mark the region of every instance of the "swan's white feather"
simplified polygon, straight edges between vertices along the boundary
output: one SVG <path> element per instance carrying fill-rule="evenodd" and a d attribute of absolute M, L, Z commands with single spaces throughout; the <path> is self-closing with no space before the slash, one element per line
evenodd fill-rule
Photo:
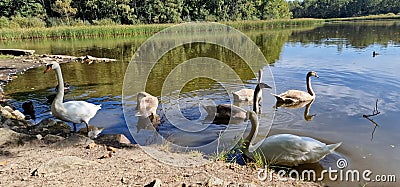
<path fill-rule="evenodd" d="M 233 95 L 234 100 L 237 101 L 251 101 L 253 100 L 254 90 L 252 89 L 242 89 L 238 91 L 232 93 Z"/>
<path fill-rule="evenodd" d="M 151 115 L 151 114 L 155 115 L 158 105 L 158 101 L 157 97 L 151 95 L 151 94 L 144 92 L 139 92 L 137 96 L 137 105 L 136 109 L 138 110 L 136 114 L 136 116 L 143 117 L 147 117 Z"/>
<path fill-rule="evenodd" d="M 83 101 L 70 101 L 63 103 L 63 105 L 64 109 L 65 108 L 67 112 L 66 114 L 70 121 L 74 123 L 80 123 L 83 121 L 87 123 L 92 118 L 96 115 L 97 111 L 101 109 L 101 105 L 97 105 Z"/>
<path fill-rule="evenodd" d="M 290 134 L 278 134 L 266 138 L 259 148 L 265 155 L 266 159 L 276 164 L 286 165 L 291 166 L 295 166 L 301 164 L 309 163 L 313 163 L 317 162 L 323 158 L 327 155 L 331 153 L 338 147 L 342 144 L 340 143 L 329 145 L 329 146 L 319 141 L 309 137 L 301 137 L 296 135 Z"/>

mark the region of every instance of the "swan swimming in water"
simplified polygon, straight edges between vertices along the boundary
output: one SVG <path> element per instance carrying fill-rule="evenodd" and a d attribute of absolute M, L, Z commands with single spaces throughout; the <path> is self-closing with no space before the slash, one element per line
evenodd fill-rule
<path fill-rule="evenodd" d="M 220 124 L 227 124 L 231 122 L 235 123 L 237 122 L 241 122 L 244 120 L 248 119 L 246 114 L 246 110 L 237 106 L 230 104 L 221 104 L 216 106 L 206 106 L 202 105 L 203 107 L 207 112 L 209 116 L 207 117 L 213 117 L 213 123 Z M 253 91 L 254 92 L 253 97 L 253 111 L 257 112 L 257 114 L 260 110 L 260 104 L 261 98 L 260 94 L 262 94 L 261 89 L 267 88 L 271 88 L 271 87 L 264 83 L 259 83 Z M 216 116 L 211 116 L 214 115 Z"/>
<path fill-rule="evenodd" d="M 255 89 L 250 89 L 246 88 L 232 93 L 233 95 L 234 101 L 238 101 L 240 102 L 245 101 L 249 101 L 253 102 L 254 90 Z M 258 73 L 258 84 L 260 84 L 262 80 L 262 69 L 260 69 Z M 258 96 L 258 103 L 261 99 L 262 95 L 261 92 Z"/>
<path fill-rule="evenodd" d="M 329 154 L 334 152 L 341 144 L 341 142 L 339 143 L 327 145 L 319 141 L 309 137 L 304 137 L 291 134 L 278 134 L 276 135 L 270 136 L 263 140 L 261 144 L 256 151 L 261 151 L 265 157 L 266 161 L 272 162 L 274 164 L 290 166 L 296 166 L 300 164 L 315 163 L 319 161 Z M 256 113 L 252 111 L 248 111 L 247 114 L 251 122 L 251 127 L 250 134 L 246 137 L 244 142 L 245 152 L 248 152 L 249 147 L 254 139 L 258 133 L 259 124 Z"/>
<path fill-rule="evenodd" d="M 311 76 L 313 76 L 319 78 L 319 77 L 315 71 L 309 71 L 306 77 L 307 91 L 307 92 L 302 91 L 298 90 L 289 90 L 285 92 L 278 95 L 274 94 L 271 95 L 274 95 L 276 97 L 277 101 L 277 103 L 287 103 L 287 104 L 300 102 L 309 101 L 315 99 L 315 93 L 312 88 L 311 83 Z"/>
<path fill-rule="evenodd" d="M 74 127 L 74 132 L 76 132 L 76 124 L 84 122 L 89 133 L 89 120 L 96 115 L 97 111 L 101 109 L 101 105 L 97 105 L 83 101 L 73 101 L 63 102 L 64 92 L 64 84 L 60 65 L 56 62 L 51 62 L 46 65 L 46 70 L 43 72 L 46 73 L 53 69 L 56 71 L 58 81 L 59 89 L 57 90 L 57 94 L 51 105 L 51 111 L 53 116 L 64 121 L 68 122 L 72 122 Z"/>

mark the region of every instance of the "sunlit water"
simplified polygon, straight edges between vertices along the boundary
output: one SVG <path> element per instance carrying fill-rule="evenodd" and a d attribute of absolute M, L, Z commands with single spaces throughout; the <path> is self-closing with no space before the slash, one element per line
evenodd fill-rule
<path fill-rule="evenodd" d="M 349 169 L 370 170 L 375 174 L 394 174 L 400 178 L 400 133 L 400 94 L 400 52 L 400 29 L 399 22 L 382 22 L 380 23 L 364 23 L 331 24 L 314 29 L 255 32 L 248 33 L 271 63 L 270 67 L 275 79 L 276 92 L 279 93 L 289 89 L 305 90 L 305 74 L 311 70 L 316 71 L 321 78 L 312 78 L 312 84 L 317 96 L 310 108 L 310 115 L 317 114 L 310 122 L 304 119 L 304 108 L 296 109 L 277 108 L 271 133 L 290 133 L 309 136 L 328 143 L 344 142 L 337 152 L 349 160 Z M 38 50 L 44 53 L 61 53 L 75 55 L 90 54 L 105 57 L 117 58 L 119 62 L 93 64 L 89 65 L 77 63 L 62 64 L 64 79 L 72 85 L 69 93 L 65 95 L 65 100 L 84 100 L 97 104 L 102 104 L 102 108 L 89 123 L 106 128 L 102 133 L 122 133 L 132 140 L 122 112 L 121 93 L 123 78 L 129 57 L 143 40 L 144 38 L 115 40 L 117 43 L 96 41 L 73 45 L 62 50 L 62 45 L 51 50 L 47 48 Z M 43 74 L 43 69 L 33 69 L 22 75 L 6 87 L 6 92 L 15 99 L 13 103 L 19 108 L 24 101 L 33 99 L 37 116 L 36 123 L 44 118 L 51 117 L 49 106 L 46 102 L 46 96 L 55 93 L 56 80 L 53 74 Z M 205 98 L 214 100 L 218 103 L 229 103 L 229 97 L 220 85 L 211 81 L 194 81 L 180 95 L 180 104 L 183 114 L 187 119 L 200 121 L 202 111 L 195 101 Z M 172 140 L 178 136 L 182 146 L 195 146 L 214 141 L 227 126 L 222 125 L 208 124 L 204 130 L 197 133 L 179 133 L 179 129 L 166 122 L 160 126 L 159 132 L 168 139 Z M 240 66 L 236 67 L 248 88 L 254 88 L 257 78 Z M 165 78 L 165 74 L 175 66 L 168 64 L 157 70 L 154 81 Z M 377 98 L 379 114 L 371 118 L 380 125 L 377 127 L 362 116 L 372 114 Z M 212 53 L 227 54 L 218 50 L 200 50 L 197 54 Z M 5 46 L 15 48 L 25 48 L 18 43 L 13 46 L 9 43 Z M 150 86 L 149 90 L 157 94 L 157 86 Z M 372 51 L 379 52 L 378 56 L 372 58 Z M 243 130 L 244 124 L 236 126 L 237 130 Z M 38 45 L 28 45 L 31 50 Z M 364 184 L 364 182 L 357 182 L 353 185 Z M 389 187 L 395 183 L 387 183 Z M 163 110 L 158 111 L 162 116 Z M 166 107 L 169 103 L 163 103 Z M 62 41 L 69 44 L 72 42 Z"/>

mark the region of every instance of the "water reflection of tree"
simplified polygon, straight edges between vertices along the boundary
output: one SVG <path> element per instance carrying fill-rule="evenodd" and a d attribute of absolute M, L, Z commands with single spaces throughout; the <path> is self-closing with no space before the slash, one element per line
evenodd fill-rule
<path fill-rule="evenodd" d="M 314 30 L 304 31 L 294 31 L 290 37 L 290 41 L 300 42 L 304 44 L 314 43 L 319 44 L 331 44 L 338 45 L 338 50 L 340 50 L 345 46 L 350 45 L 355 48 L 365 48 L 376 43 L 381 45 L 386 46 L 391 43 L 400 43 L 400 38 L 392 36 L 397 36 L 400 29 L 400 25 L 398 21 L 382 21 L 376 22 L 369 22 L 371 23 L 359 22 L 341 23 L 337 24 L 333 23 L 329 24 L 326 24 L 322 27 L 315 28 Z M 346 40 L 339 40 L 344 39 Z"/>

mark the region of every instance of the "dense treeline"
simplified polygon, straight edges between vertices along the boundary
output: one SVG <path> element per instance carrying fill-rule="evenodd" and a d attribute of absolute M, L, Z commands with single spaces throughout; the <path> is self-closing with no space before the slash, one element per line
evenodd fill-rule
<path fill-rule="evenodd" d="M 58 26 L 61 25 L 82 25 L 89 24 L 96 25 L 150 23 L 177 23 L 185 21 L 225 21 L 248 20 L 258 20 L 284 18 L 291 18 L 288 3 L 284 0 L 209 0 L 205 1 L 201 0 L 0 0 L 0 28 L 27 27 Z"/>
<path fill-rule="evenodd" d="M 176 0 L 0 0 L 0 28 L 25 28 L 51 26 L 60 26 L 65 25 L 69 26 L 82 25 L 98 25 L 152 23 L 176 23 L 188 21 L 226 21 L 249 20 L 260 20 L 290 18 L 335 18 L 393 13 L 398 14 L 400 11 L 400 1 L 395 0 L 296 0 L 287 2 L 286 0 Z"/>
<path fill-rule="evenodd" d="M 358 16 L 362 16 L 382 14 L 393 13 L 398 14 L 400 11 L 400 0 L 302 0 L 304 1 L 295 0 L 289 2 L 289 6 L 294 18 L 338 18 Z"/>

